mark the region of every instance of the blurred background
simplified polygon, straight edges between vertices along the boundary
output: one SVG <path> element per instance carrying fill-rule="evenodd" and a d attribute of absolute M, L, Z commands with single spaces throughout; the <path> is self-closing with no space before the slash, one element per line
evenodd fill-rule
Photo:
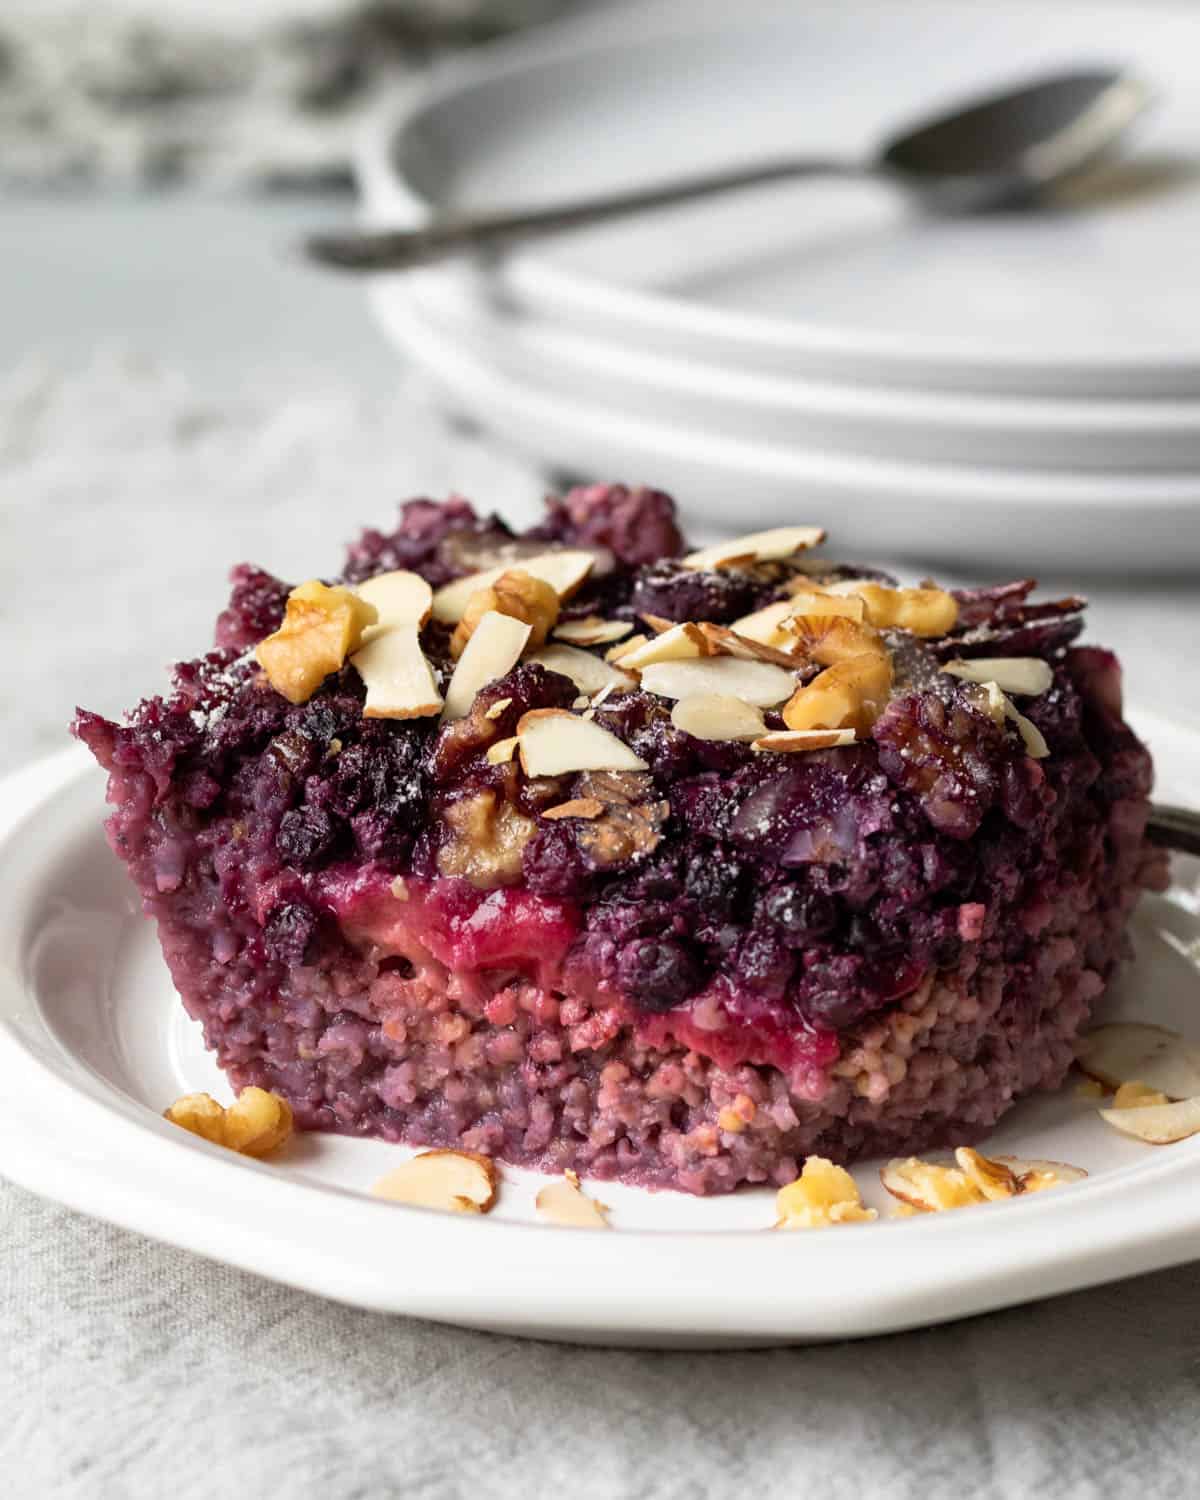
<path fill-rule="evenodd" d="M 19 653 L 0 685 L 0 769 L 59 746 L 74 702 L 112 713 L 160 681 L 163 664 L 207 639 L 230 563 L 248 557 L 286 576 L 307 576 L 408 494 L 459 491 L 518 520 L 531 518 L 547 488 L 580 476 L 653 483 L 676 491 L 698 534 L 799 520 L 828 524 L 842 554 L 960 581 L 1039 572 L 1049 587 L 1085 583 L 1094 601 L 1092 634 L 1122 649 L 1140 700 L 1192 716 L 1186 658 L 1174 649 L 1200 567 L 1200 293 L 1193 253 L 1200 226 L 1200 11 L 1187 0 L 1132 3 L 762 0 L 191 0 L 5 0 L 0 22 L 0 624 L 45 649 Z M 974 91 L 1066 65 L 1132 64 L 1161 95 L 1124 154 L 1040 211 L 931 222 L 893 190 L 865 183 L 795 183 L 570 234 L 497 262 L 458 262 L 365 282 L 315 268 L 301 252 L 306 233 L 360 222 L 411 225 L 434 209 L 535 203 L 788 150 L 862 156 L 886 131 Z"/>

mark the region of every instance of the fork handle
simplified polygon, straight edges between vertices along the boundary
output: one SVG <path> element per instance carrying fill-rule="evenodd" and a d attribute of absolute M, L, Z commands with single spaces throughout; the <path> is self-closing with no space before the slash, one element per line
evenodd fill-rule
<path fill-rule="evenodd" d="M 1178 852 L 1200 855 L 1200 812 L 1176 806 L 1153 803 L 1147 827 L 1147 834 L 1151 841 L 1160 846 Z"/>

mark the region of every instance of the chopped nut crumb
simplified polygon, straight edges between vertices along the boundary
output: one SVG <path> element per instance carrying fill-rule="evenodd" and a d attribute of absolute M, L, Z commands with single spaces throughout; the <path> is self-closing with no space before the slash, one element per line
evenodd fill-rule
<path fill-rule="evenodd" d="M 813 1156 L 806 1160 L 800 1176 L 777 1193 L 776 1202 L 778 1218 L 775 1228 L 791 1229 L 828 1227 L 834 1224 L 871 1221 L 877 1218 L 876 1211 L 863 1206 L 859 1189 L 850 1173 L 825 1158 Z"/>
<path fill-rule="evenodd" d="M 489 707 L 485 712 L 486 719 L 494 720 L 500 718 L 513 701 L 511 697 L 505 697 L 498 700 Z"/>
<path fill-rule="evenodd" d="M 584 797 L 570 800 L 542 812 L 544 818 L 553 820 L 567 818 L 593 819 L 599 817 L 604 810 L 604 804 L 596 798 Z"/>

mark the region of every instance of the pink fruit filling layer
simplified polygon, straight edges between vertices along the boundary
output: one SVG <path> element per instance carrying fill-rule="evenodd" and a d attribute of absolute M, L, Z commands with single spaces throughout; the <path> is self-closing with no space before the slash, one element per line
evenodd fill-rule
<path fill-rule="evenodd" d="M 178 667 L 172 696 L 145 700 L 122 726 L 81 711 L 74 727 L 109 773 L 109 836 L 155 921 L 177 991 L 235 1085 L 258 1084 L 286 1094 L 301 1126 L 489 1152 L 507 1161 L 701 1193 L 791 1179 L 811 1151 L 842 1161 L 978 1140 L 1023 1093 L 1058 1085 L 1072 1061 L 1074 1040 L 1127 949 L 1126 923 L 1140 889 L 1163 883 L 1163 860 L 1145 841 L 1150 757 L 1121 718 L 1119 672 L 1108 652 L 1075 646 L 1081 600 L 1031 603 L 1031 581 L 958 594 L 959 622 L 946 638 L 890 637 L 897 688 L 870 736 L 849 747 L 797 755 L 761 755 L 742 743 L 700 741 L 672 726 L 669 704 L 640 689 L 612 695 L 594 716 L 645 762 L 645 772 L 529 778 L 485 755 L 529 709 L 570 706 L 575 683 L 527 663 L 482 690 L 471 715 L 458 722 L 365 720 L 362 684 L 347 666 L 300 706 L 287 703 L 258 672 L 246 649 L 278 625 L 288 588 L 259 569 L 238 568 L 214 653 Z M 791 564 L 721 572 L 686 570 L 670 500 L 657 492 L 593 486 L 553 503 L 546 523 L 522 539 L 460 501 L 410 503 L 395 533 L 368 532 L 351 550 L 345 576 L 353 582 L 401 566 L 437 585 L 484 565 L 498 550 L 585 544 L 603 561 L 566 614 L 727 622 L 787 594 Z M 1036 656 L 1050 667 L 1050 689 L 1020 703 L 1051 752 L 1033 761 L 1015 728 L 981 710 L 978 690 L 938 670 L 949 657 Z M 547 811 L 580 796 L 604 802 L 600 820 L 546 818 Z M 423 645 L 442 680 L 450 670 L 447 635 L 431 627 Z"/>

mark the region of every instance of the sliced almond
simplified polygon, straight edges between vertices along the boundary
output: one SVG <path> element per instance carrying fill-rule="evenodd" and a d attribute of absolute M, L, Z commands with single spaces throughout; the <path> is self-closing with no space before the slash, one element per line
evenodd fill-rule
<path fill-rule="evenodd" d="M 1027 754 L 1034 759 L 1046 758 L 1050 753 L 1049 746 L 1038 728 L 1026 717 L 1019 712 L 1006 697 L 1006 715 L 1015 725 L 1023 741 Z"/>
<path fill-rule="evenodd" d="M 363 716 L 370 718 L 404 719 L 432 716 L 442 708 L 442 699 L 435 683 L 430 665 L 421 649 L 416 624 L 389 627 L 351 657 L 351 663 L 358 672 L 367 689 Z"/>
<path fill-rule="evenodd" d="M 857 622 L 865 621 L 866 608 L 863 599 L 857 595 L 839 594 L 814 589 L 809 587 L 795 589 L 790 597 L 791 613 L 815 617 L 832 616 L 848 618 Z"/>
<path fill-rule="evenodd" d="M 735 697 L 755 706 L 768 707 L 787 699 L 796 689 L 795 675 L 776 665 L 721 656 L 702 660 L 678 660 L 658 662 L 643 668 L 641 674 L 642 689 L 666 698 L 678 699 L 711 694 Z"/>
<path fill-rule="evenodd" d="M 757 751 L 780 753 L 797 753 L 832 748 L 842 748 L 856 743 L 856 735 L 853 729 L 832 730 L 768 731 L 753 739 L 752 748 Z"/>
<path fill-rule="evenodd" d="M 429 584 L 417 573 L 407 570 L 393 570 L 365 580 L 357 589 L 358 596 L 376 609 L 377 623 L 364 631 L 363 640 L 368 641 L 388 627 L 414 623 L 419 629 L 428 621 L 432 606 L 432 591 Z"/>
<path fill-rule="evenodd" d="M 1042 1191 L 1049 1188 L 1061 1186 L 1086 1179 L 1088 1175 L 1087 1171 L 1071 1164 L 1045 1159 L 1028 1159 L 1011 1156 L 999 1156 L 993 1159 L 1008 1166 L 1017 1177 L 1022 1193 Z"/>
<path fill-rule="evenodd" d="M 613 691 L 634 689 L 637 680 L 628 673 L 587 651 L 570 645 L 552 644 L 530 654 L 526 659 L 570 678 L 579 690 L 590 697 L 606 689 Z"/>
<path fill-rule="evenodd" d="M 971 1185 L 975 1187 L 986 1201 L 998 1201 L 1014 1197 L 1021 1190 L 1018 1177 L 1007 1163 L 988 1158 L 972 1148 L 962 1147 L 955 1150 L 955 1163 Z"/>
<path fill-rule="evenodd" d="M 793 611 L 792 600 L 784 599 L 768 605 L 734 621 L 729 628 L 743 638 L 777 646 L 781 644 L 780 629 L 782 623 Z"/>
<path fill-rule="evenodd" d="M 880 1182 L 892 1196 L 922 1212 L 939 1212 L 980 1203 L 982 1197 L 959 1168 L 912 1158 L 891 1160 L 880 1169 Z"/>
<path fill-rule="evenodd" d="M 495 765 L 505 764 L 511 761 L 518 747 L 518 740 L 515 736 L 495 742 L 487 748 L 485 757 L 488 764 Z"/>
<path fill-rule="evenodd" d="M 583 1193 L 576 1178 L 572 1175 L 543 1187 L 536 1196 L 535 1205 L 539 1214 L 549 1222 L 565 1227 L 607 1230 L 611 1228 L 606 1216 L 609 1210 L 607 1206 Z"/>
<path fill-rule="evenodd" d="M 711 647 L 700 628 L 691 621 L 672 625 L 665 631 L 621 655 L 618 659 L 623 670 L 640 672 L 646 667 L 659 663 L 692 659 L 713 655 L 716 649 Z"/>
<path fill-rule="evenodd" d="M 664 633 L 674 628 L 679 622 L 654 614 L 644 613 L 639 616 L 656 635 Z"/>
<path fill-rule="evenodd" d="M 1035 657 L 1015 658 L 998 657 L 951 661 L 941 669 L 961 680 L 978 683 L 994 682 L 1004 693 L 1028 696 L 1039 696 L 1048 690 L 1053 680 L 1052 670 L 1044 660 Z"/>
<path fill-rule="evenodd" d="M 682 566 L 694 570 L 710 570 L 748 565 L 761 562 L 784 559 L 816 546 L 825 540 L 825 530 L 815 527 L 793 526 L 772 529 L 740 536 L 695 551 L 682 558 Z"/>
<path fill-rule="evenodd" d="M 525 713 L 517 725 L 521 764 L 526 776 L 550 776 L 585 770 L 647 770 L 647 764 L 616 736 L 593 721 L 560 709 L 540 709 Z"/>
<path fill-rule="evenodd" d="M 604 805 L 598 798 L 584 797 L 569 800 L 542 812 L 542 818 L 553 820 L 572 818 L 591 819 L 599 817 L 604 812 Z"/>
<path fill-rule="evenodd" d="M 741 636 L 730 628 L 705 622 L 697 627 L 708 644 L 715 653 L 726 655 L 742 660 L 766 662 L 782 666 L 794 671 L 798 663 L 799 641 L 785 641 L 785 648 Z M 787 644 L 793 649 L 786 649 Z"/>
<path fill-rule="evenodd" d="M 462 651 L 447 689 L 442 718 L 447 721 L 461 719 L 469 713 L 478 692 L 488 683 L 504 677 L 518 661 L 531 633 L 531 626 L 525 622 L 490 609 L 482 616 Z"/>
<path fill-rule="evenodd" d="M 424 1152 L 402 1164 L 378 1180 L 371 1189 L 374 1195 L 392 1201 L 449 1212 L 466 1213 L 487 1213 L 496 1202 L 498 1175 L 495 1165 L 489 1158 L 472 1152 L 437 1149 Z"/>
<path fill-rule="evenodd" d="M 1097 1027 L 1082 1036 L 1077 1045 L 1077 1060 L 1082 1071 L 1114 1090 L 1122 1085 L 1136 1081 L 1175 1100 L 1191 1098 L 1200 1094 L 1200 1047 L 1167 1028 L 1145 1023 L 1119 1022 Z"/>
<path fill-rule="evenodd" d="M 1140 1081 L 1132 1081 L 1121 1085 L 1116 1091 L 1112 1099 L 1111 1108 L 1120 1109 L 1164 1105 L 1171 1102 L 1167 1095 L 1157 1090 L 1150 1089 Z"/>
<path fill-rule="evenodd" d="M 606 652 L 604 658 L 608 663 L 619 664 L 625 656 L 646 644 L 648 637 L 642 633 L 638 633 L 619 643 Z"/>
<path fill-rule="evenodd" d="M 495 720 L 501 717 L 506 709 L 510 706 L 513 701 L 511 697 L 504 697 L 493 703 L 485 712 L 484 718 L 491 720 Z"/>
<path fill-rule="evenodd" d="M 633 629 L 632 623 L 618 620 L 605 620 L 597 616 L 590 616 L 558 625 L 552 632 L 554 638 L 574 645 L 587 647 L 619 641 L 630 635 Z"/>
<path fill-rule="evenodd" d="M 1200 1133 L 1200 1095 L 1168 1104 L 1122 1109 L 1102 1109 L 1097 1112 L 1103 1120 L 1121 1133 L 1151 1144 L 1170 1144 Z"/>
<path fill-rule="evenodd" d="M 557 551 L 548 551 L 520 561 L 520 570 L 547 583 L 554 588 L 560 599 L 567 598 L 576 591 L 591 571 L 596 561 L 595 553 L 578 550 L 564 549 Z M 514 565 L 509 562 L 459 578 L 437 590 L 432 597 L 432 613 L 434 618 L 445 624 L 456 624 L 464 616 L 470 596 L 478 590 L 490 587 Z"/>
<path fill-rule="evenodd" d="M 671 715 L 673 726 L 682 731 L 705 741 L 748 741 L 766 733 L 766 726 L 761 710 L 740 698 L 720 694 L 706 693 L 680 699 L 674 705 Z"/>

